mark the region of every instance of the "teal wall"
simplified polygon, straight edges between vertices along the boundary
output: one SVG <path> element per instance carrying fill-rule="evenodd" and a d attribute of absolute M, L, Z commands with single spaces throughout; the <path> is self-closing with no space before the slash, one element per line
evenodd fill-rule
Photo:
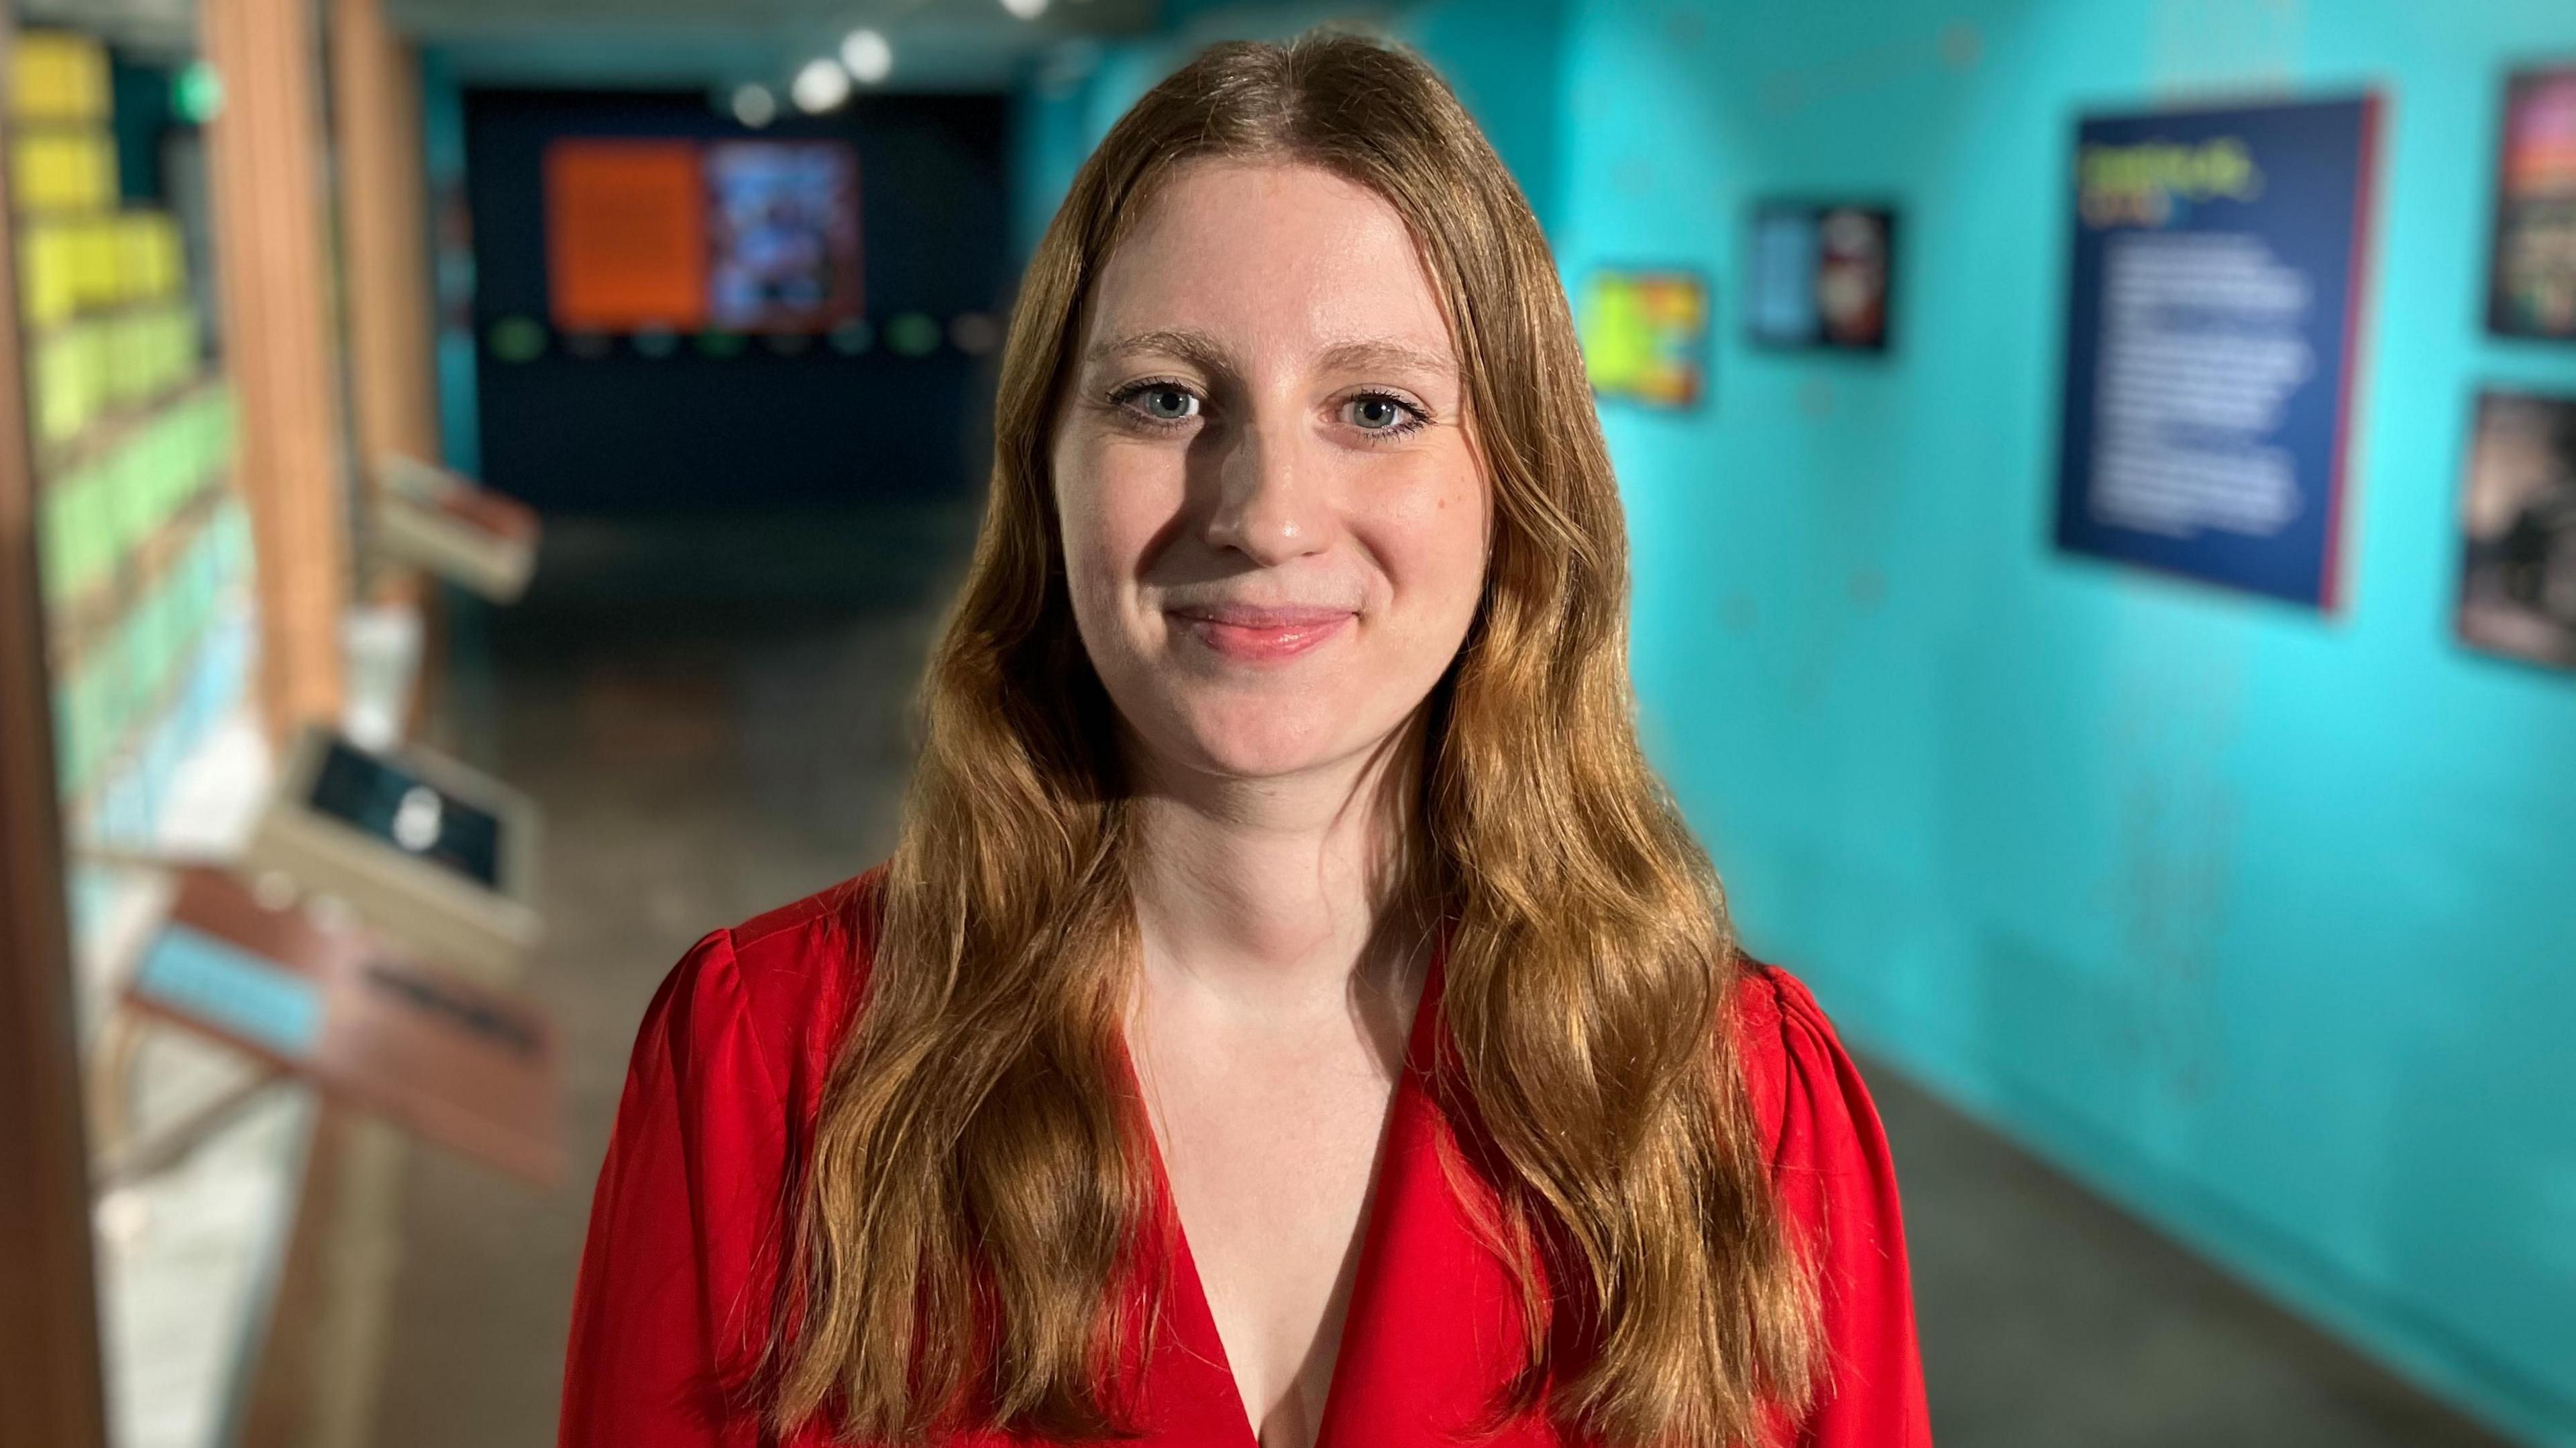
<path fill-rule="evenodd" d="M 2467 654 L 2449 637 L 2464 431 L 2481 380 L 2576 390 L 2576 351 L 2487 341 L 2477 319 L 2503 73 L 2513 61 L 2576 53 L 2576 6 L 2560 1 L 2253 3 L 2249 0 L 1868 0 L 1644 5 L 1595 0 L 1573 22 L 1558 247 L 1570 285 L 1602 263 L 1692 263 L 1720 280 L 1713 406 L 1678 420 L 1604 406 L 1637 543 L 1636 666 L 1657 756 L 1718 856 L 1751 943 L 1809 978 L 1851 1037 L 2380 1356 L 2530 1438 L 2576 1444 L 2576 679 Z M 2387 99 L 2373 317 L 2346 531 L 2347 609 L 2331 617 L 2057 555 L 2048 546 L 2073 116 L 2188 96 L 2369 86 Z M 1733 311 L 1745 204 L 1771 191 L 1891 194 L 1903 204 L 1896 354 L 1881 361 L 1749 352 Z"/>
<path fill-rule="evenodd" d="M 1544 223 L 1553 220 L 1562 188 L 1560 153 L 1566 136 L 1561 121 L 1569 6 L 1562 0 L 1451 0 L 1386 7 L 1166 0 L 1167 32 L 1148 39 L 1070 46 L 1046 63 L 1020 93 L 1016 116 L 1015 237 L 1022 257 L 1032 250 L 1079 165 L 1095 143 L 1139 95 L 1206 45 L 1228 38 L 1285 39 L 1315 24 L 1356 20 L 1410 43 L 1436 62 L 1512 171 Z"/>
<path fill-rule="evenodd" d="M 2576 1446 L 2576 679 L 2465 653 L 2449 636 L 2464 433 L 2480 382 L 2576 391 L 2576 350 L 2489 341 L 2477 320 L 2502 75 L 2513 62 L 2576 55 L 2576 7 L 2565 0 L 1882 0 L 1568 4 L 1409 6 L 1390 22 L 1452 73 L 1539 205 L 1572 286 L 1603 264 L 1693 265 L 1715 278 L 1719 303 L 1711 405 L 1679 418 L 1605 405 L 1636 548 L 1635 665 L 1655 753 L 1719 860 L 1750 943 L 1812 982 L 1849 1037 L 2392 1365 L 2533 1442 Z M 2370 333 L 2345 534 L 2345 608 L 2331 617 L 2054 554 L 2048 542 L 2073 117 L 2177 99 L 2365 87 L 2386 99 Z M 1891 195 L 1903 205 L 1896 353 L 1874 360 L 1750 352 L 1741 344 L 1735 286 L 1746 203 L 1771 192 Z M 1089 72 L 1023 107 L 1029 236 L 1101 127 L 1199 39 L 1195 11 L 1169 39 L 1099 51 Z M 1312 17 L 1275 8 L 1219 14 L 1272 34 Z"/>

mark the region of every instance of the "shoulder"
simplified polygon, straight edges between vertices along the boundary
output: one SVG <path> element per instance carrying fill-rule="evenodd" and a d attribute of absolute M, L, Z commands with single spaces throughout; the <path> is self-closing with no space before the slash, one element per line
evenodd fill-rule
<path fill-rule="evenodd" d="M 1867 1088 L 1827 1014 L 1803 982 L 1783 968 L 1747 958 L 1733 986 L 1730 1017 L 1750 1105 L 1775 1167 L 1789 1161 L 1843 1156 L 1861 1138 L 1876 1139 L 1880 1127 Z"/>
<path fill-rule="evenodd" d="M 831 1027 L 860 993 L 872 964 L 885 869 L 879 866 L 823 890 L 765 912 L 721 932 L 752 1012 L 765 1022 L 790 1027 L 816 1023 Z"/>
<path fill-rule="evenodd" d="M 700 938 L 668 972 L 645 1020 L 643 1036 L 659 1038 L 674 1060 L 706 1062 L 721 1048 L 726 1059 L 754 1072 L 771 1093 L 813 1104 L 871 969 L 884 869 L 879 867 Z"/>
<path fill-rule="evenodd" d="M 1779 968 L 1748 961 L 1737 980 L 1733 1016 L 1751 1106 L 1768 1155 L 1775 1205 L 1785 1233 L 1815 1273 L 1818 1320 L 1829 1363 L 1826 1380 L 1796 1435 L 1796 1442 L 1829 1448 L 1887 1445 L 1927 1448 L 1931 1440 L 1915 1326 L 1903 1217 L 1892 1156 L 1867 1086 L 1827 1017 L 1803 983 Z"/>
<path fill-rule="evenodd" d="M 643 1019 L 595 1190 L 568 1350 L 560 1439 L 563 1443 L 706 1444 L 750 1441 L 704 1424 L 731 1421 L 724 1399 L 707 1396 L 758 1355 L 784 1244 L 792 1239 L 797 1159 L 849 1010 L 866 978 L 881 876 L 874 871 L 702 937 L 669 969 Z"/>

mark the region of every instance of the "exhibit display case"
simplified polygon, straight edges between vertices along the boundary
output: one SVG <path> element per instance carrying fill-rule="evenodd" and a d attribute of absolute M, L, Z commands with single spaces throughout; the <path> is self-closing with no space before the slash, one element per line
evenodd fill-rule
<path fill-rule="evenodd" d="M 0 875 L 17 895 L 0 946 L 0 1050 L 44 1149 L 0 1163 L 34 1187 L 25 1204 L 0 1191 L 0 1228 L 21 1214 L 66 1246 L 22 1324 L 0 1309 L 0 1339 L 41 1335 L 63 1350 L 40 1403 L 0 1355 L 0 1441 L 131 1448 L 350 1441 L 363 1431 L 405 1143 L 420 1139 L 527 1182 L 550 1183 L 562 1172 L 554 1030 L 544 1011 L 508 988 L 535 938 L 536 812 L 515 792 L 411 739 L 425 658 L 422 566 L 504 598 L 527 584 L 537 540 L 534 516 L 440 468 L 433 432 L 418 145 L 406 122 L 410 52 L 370 0 L 43 0 L 16 8 L 5 54 L 6 254 L 15 312 L 0 397 L 0 659 L 11 685 L 0 777 Z M 414 458 L 410 512 L 358 498 L 362 458 Z"/>
<path fill-rule="evenodd" d="M 221 1442 L 264 1326 L 274 1272 L 292 1223 L 312 1109 L 301 1091 L 263 1088 L 255 1064 L 178 1032 L 141 1030 L 116 1004 L 122 976 L 168 907 L 172 882 L 151 860 L 226 852 L 245 835 L 266 785 L 268 747 L 252 708 L 256 566 L 236 467 L 235 404 L 214 333 L 200 131 L 192 56 L 122 52 L 75 24 L 45 22 L 15 36 L 8 78 L 9 190 L 37 553 L 72 960 L 72 996 L 88 1103 L 103 1363 L 111 1440 L 131 1446 Z M 155 1147 L 185 1126 L 186 1153 Z"/>

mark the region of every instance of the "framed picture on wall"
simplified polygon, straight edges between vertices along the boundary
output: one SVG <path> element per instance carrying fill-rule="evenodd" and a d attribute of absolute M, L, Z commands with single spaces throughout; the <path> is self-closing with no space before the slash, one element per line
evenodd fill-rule
<path fill-rule="evenodd" d="M 707 322 L 707 223 L 701 147 L 689 139 L 569 138 L 550 143 L 544 153 L 545 246 L 549 302 L 554 326 L 569 332 L 625 332 L 648 328 L 691 331 Z"/>
<path fill-rule="evenodd" d="M 2060 549 L 2318 608 L 2334 607 L 2358 338 L 2364 326 L 2379 102 L 2365 95 L 2086 117 L 2078 125 L 2066 207 L 2071 228 L 2055 535 Z"/>
<path fill-rule="evenodd" d="M 2488 325 L 2495 334 L 2576 342 L 2576 64 L 2515 74 L 2507 82 L 2498 169 L 2494 240 L 2487 301 Z"/>
<path fill-rule="evenodd" d="M 1756 204 L 1750 224 L 1745 313 L 1749 337 L 1756 345 L 1775 348 L 1883 352 L 1890 346 L 1897 212 L 1887 205 L 1776 200 Z"/>
<path fill-rule="evenodd" d="M 1696 410 L 1708 395 L 1707 360 L 1711 305 L 1709 284 L 1701 274 L 1685 269 L 1604 269 L 1593 273 L 1584 286 L 1576 320 L 1587 372 L 1597 396 L 1671 410 Z"/>
<path fill-rule="evenodd" d="M 731 141 L 622 137 L 559 137 L 544 152 L 547 285 L 552 320 L 565 333 L 682 332 L 710 326 L 729 333 L 822 333 L 860 316 L 863 307 L 857 152 L 838 141 Z"/>
<path fill-rule="evenodd" d="M 736 331 L 823 332 L 862 315 L 862 281 L 857 152 L 849 144 L 825 141 L 745 141 L 714 144 L 706 149 L 710 242 L 708 285 L 713 324 Z"/>
<path fill-rule="evenodd" d="M 2463 490 L 2463 548 L 2457 629 L 2472 647 L 2532 662 L 2576 670 L 2576 396 L 2546 396 L 2490 391 L 2478 399 Z"/>

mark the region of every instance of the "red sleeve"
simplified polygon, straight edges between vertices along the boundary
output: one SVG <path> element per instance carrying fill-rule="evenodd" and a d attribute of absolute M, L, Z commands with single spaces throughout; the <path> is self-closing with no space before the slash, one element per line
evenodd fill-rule
<path fill-rule="evenodd" d="M 775 1260 L 790 1111 L 751 1024 L 731 931 L 717 931 L 698 941 L 664 981 L 642 1024 L 595 1195 L 574 1306 L 559 1434 L 561 1448 L 745 1448 L 760 1442 L 757 1414 L 738 1407 L 728 1389 L 769 1318 L 769 1286 L 761 1265 Z"/>
<path fill-rule="evenodd" d="M 1769 1131 L 1777 1202 L 1793 1240 L 1817 1268 L 1827 1376 L 1791 1440 L 1799 1448 L 1928 1448 L 1931 1438 L 1915 1326 L 1896 1176 L 1883 1129 L 1860 1074 L 1813 997 L 1788 973 L 1763 966 L 1747 984 L 1744 1059 L 1758 1117 Z"/>

